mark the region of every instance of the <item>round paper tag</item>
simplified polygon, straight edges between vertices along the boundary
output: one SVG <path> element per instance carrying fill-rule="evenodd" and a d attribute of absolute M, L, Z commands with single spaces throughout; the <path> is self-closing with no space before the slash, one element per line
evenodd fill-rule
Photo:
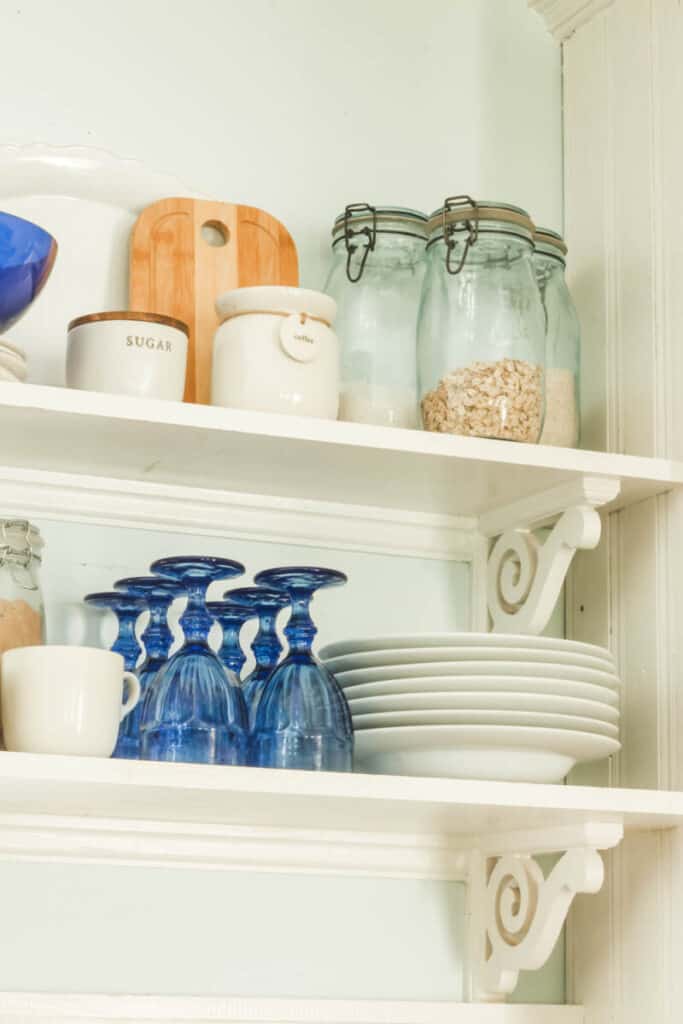
<path fill-rule="evenodd" d="M 299 362 L 311 362 L 318 356 L 320 347 L 323 342 L 324 325 L 315 320 L 308 319 L 299 314 L 293 314 L 282 320 L 280 328 L 280 341 L 283 349 L 287 355 Z"/>

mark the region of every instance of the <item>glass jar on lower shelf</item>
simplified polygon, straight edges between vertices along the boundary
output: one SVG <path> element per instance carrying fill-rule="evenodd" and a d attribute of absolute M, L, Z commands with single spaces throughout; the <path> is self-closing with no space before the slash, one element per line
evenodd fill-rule
<path fill-rule="evenodd" d="M 336 218 L 333 230 L 333 264 L 324 289 L 338 302 L 336 329 L 341 345 L 341 387 L 339 420 L 411 428 L 417 427 L 416 327 L 418 307 L 424 268 L 427 216 L 419 211 L 394 207 L 353 204 Z"/>
<path fill-rule="evenodd" d="M 580 356 L 580 326 L 576 309 L 565 279 L 566 256 L 567 248 L 561 235 L 548 229 L 537 229 L 535 236 L 534 268 L 546 316 L 546 410 L 541 443 L 555 446 L 574 447 L 579 445 L 580 425 L 579 386 Z"/>
<path fill-rule="evenodd" d="M 442 207 L 432 214 L 418 329 L 418 374 L 423 426 L 429 431 L 537 443 L 541 433 L 544 405 L 545 318 L 532 262 L 534 225 L 524 209 L 497 202 L 476 202 L 466 195 L 448 198 Z"/>

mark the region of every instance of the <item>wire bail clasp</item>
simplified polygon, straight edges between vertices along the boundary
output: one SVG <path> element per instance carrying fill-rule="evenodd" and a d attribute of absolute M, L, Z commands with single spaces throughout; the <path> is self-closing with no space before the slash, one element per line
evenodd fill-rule
<path fill-rule="evenodd" d="M 476 243 L 478 236 L 478 203 L 468 195 L 459 195 L 446 198 L 443 205 L 442 217 L 443 235 L 446 248 L 446 269 L 449 274 L 456 275 L 460 273 L 464 265 L 470 246 Z M 447 214 L 454 210 L 463 207 L 471 207 L 474 212 L 474 218 L 465 220 L 459 223 L 448 223 Z M 462 232 L 467 232 L 461 257 L 456 267 L 451 264 L 451 254 L 458 244 L 459 240 L 453 237 Z"/>
<path fill-rule="evenodd" d="M 361 279 L 369 252 L 375 249 L 377 230 L 377 215 L 376 208 L 366 203 L 347 204 L 344 214 L 344 234 L 347 253 L 346 272 L 348 280 L 352 283 L 356 283 Z M 363 236 L 367 239 L 364 249 L 357 275 L 353 277 L 351 269 L 351 260 L 353 255 L 359 247 L 359 243 L 352 240 L 358 236 Z M 354 229 L 351 225 L 354 214 L 369 213 L 372 218 L 372 227 L 367 225 L 362 228 Z"/>

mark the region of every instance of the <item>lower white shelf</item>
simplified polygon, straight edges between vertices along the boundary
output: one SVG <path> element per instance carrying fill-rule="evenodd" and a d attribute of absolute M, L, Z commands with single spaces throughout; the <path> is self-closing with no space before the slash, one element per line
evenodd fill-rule
<path fill-rule="evenodd" d="M 5 1024 L 106 1024 L 113 1022 L 136 1024 L 155 1021 L 167 1021 L 173 1024 L 203 1024 L 210 1021 L 220 1024 L 243 1024 L 248 1021 L 263 1024 L 584 1024 L 583 1008 L 573 1006 L 480 1004 L 444 1002 L 420 1002 L 290 999 L 156 996 L 69 995 L 22 993 L 0 993 L 0 1023 Z"/>
<path fill-rule="evenodd" d="M 683 825 L 683 793 L 671 792 L 254 769 L 0 753 L 0 858 L 287 871 L 461 880 L 467 872 L 467 857 L 472 848 L 497 854 L 511 851 L 537 853 L 576 845 L 584 834 L 586 846 L 612 847 L 615 830 L 666 829 Z M 563 844 L 563 834 L 579 837 Z"/>

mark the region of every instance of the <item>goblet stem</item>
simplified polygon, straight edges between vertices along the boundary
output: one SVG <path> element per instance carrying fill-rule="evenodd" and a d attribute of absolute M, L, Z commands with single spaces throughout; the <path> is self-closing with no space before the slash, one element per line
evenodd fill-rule
<path fill-rule="evenodd" d="M 314 638 L 317 633 L 317 629 L 310 615 L 310 604 L 312 597 L 311 591 L 293 587 L 290 592 L 292 609 L 290 618 L 285 628 L 285 632 L 289 645 L 289 654 L 311 655 L 311 646 Z"/>
<path fill-rule="evenodd" d="M 239 640 L 241 629 L 245 620 L 243 616 L 232 618 L 224 616 L 220 619 L 223 630 L 223 639 L 221 647 L 218 653 L 220 659 L 225 666 L 235 672 L 238 678 L 246 661 L 246 657 L 243 652 Z"/>
<path fill-rule="evenodd" d="M 142 651 L 135 632 L 135 626 L 139 615 L 139 611 L 114 610 L 118 620 L 118 631 L 116 639 L 112 645 L 111 650 L 123 656 L 126 670 L 130 671 L 134 670 Z"/>
<path fill-rule="evenodd" d="M 275 667 L 278 662 L 280 653 L 283 649 L 278 637 L 276 629 L 277 611 L 263 610 L 260 615 L 258 631 L 252 643 L 252 650 L 255 656 L 256 664 L 259 668 L 268 669 Z"/>
<path fill-rule="evenodd" d="M 188 603 L 180 622 L 187 643 L 200 644 L 208 647 L 208 637 L 213 621 L 206 608 L 205 598 L 208 585 L 205 581 L 198 581 L 190 579 L 187 584 Z"/>
<path fill-rule="evenodd" d="M 173 639 L 173 635 L 168 625 L 167 617 L 169 608 L 173 600 L 173 596 L 149 596 L 148 601 L 150 616 L 149 623 L 142 636 L 145 649 L 148 660 L 158 660 L 162 661 L 167 658 Z"/>

